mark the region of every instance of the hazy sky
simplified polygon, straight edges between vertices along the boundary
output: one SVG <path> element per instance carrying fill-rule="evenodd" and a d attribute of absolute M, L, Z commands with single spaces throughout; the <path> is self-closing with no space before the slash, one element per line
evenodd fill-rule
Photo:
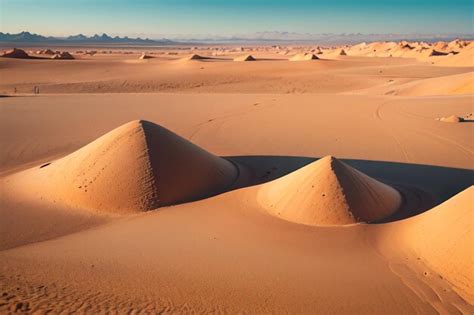
<path fill-rule="evenodd" d="M 306 33 L 423 33 L 427 34 L 440 33 L 473 33 L 473 0 L 399 0 L 393 1 L 377 0 L 340 1 L 334 0 L 232 0 L 104 0 L 0 0 L 1 32 L 17 32 L 25 30 L 46 35 L 58 35 L 106 33 L 113 35 L 143 36 L 154 37 L 159 35 L 190 34 L 228 35 L 243 34 L 261 31 L 284 31 Z"/>

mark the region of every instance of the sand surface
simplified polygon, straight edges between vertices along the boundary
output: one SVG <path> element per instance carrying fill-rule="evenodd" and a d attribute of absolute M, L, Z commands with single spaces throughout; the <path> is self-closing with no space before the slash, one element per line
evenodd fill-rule
<path fill-rule="evenodd" d="M 440 65 L 421 58 L 370 56 L 364 45 L 345 49 L 345 57 L 337 49 L 317 54 L 319 59 L 291 62 L 276 51 L 244 51 L 188 60 L 189 54 L 172 55 L 145 53 L 155 58 L 140 59 L 141 53 L 76 56 L 75 60 L 53 60 L 0 58 L 0 92 L 11 97 L 0 97 L 0 293 L 0 312 L 71 312 L 256 313 L 473 314 L 473 182 L 474 174 L 472 65 Z M 436 50 L 457 49 L 462 52 L 435 58 L 460 57 L 467 47 L 452 42 L 450 47 L 439 44 Z M 251 54 L 256 61 L 234 63 L 234 58 Z M 452 124 L 438 119 L 453 116 L 464 119 Z M 385 49 L 406 49 L 396 44 L 383 44 Z"/>

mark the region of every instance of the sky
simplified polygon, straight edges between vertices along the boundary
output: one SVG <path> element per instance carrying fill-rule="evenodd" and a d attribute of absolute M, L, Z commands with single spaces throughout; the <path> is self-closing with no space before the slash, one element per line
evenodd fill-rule
<path fill-rule="evenodd" d="M 268 31 L 280 31 L 303 33 L 323 33 L 430 34 L 473 34 L 473 0 L 398 0 L 394 1 L 380 0 L 331 0 L 237 0 L 231 1 L 219 0 L 75 0 L 0 0 L 0 31 L 12 33 L 27 31 L 44 35 L 61 36 L 82 33 L 88 35 L 99 33 L 123 36 L 137 36 L 153 38 L 198 35 L 228 36 Z"/>

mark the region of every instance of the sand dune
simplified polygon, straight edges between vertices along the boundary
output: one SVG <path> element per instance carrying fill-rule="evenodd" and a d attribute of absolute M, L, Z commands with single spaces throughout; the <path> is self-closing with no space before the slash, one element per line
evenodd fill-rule
<path fill-rule="evenodd" d="M 154 58 L 154 57 L 144 53 L 138 58 L 143 60 L 144 59 L 149 59 Z"/>
<path fill-rule="evenodd" d="M 451 116 L 447 116 L 439 118 L 438 120 L 443 122 L 456 123 L 462 122 L 464 119 L 455 115 L 449 115 Z"/>
<path fill-rule="evenodd" d="M 205 151 L 162 127 L 146 121 L 132 121 L 110 132 L 68 156 L 25 171 L 10 179 L 16 189 L 28 188 L 34 194 L 38 194 L 42 198 L 73 207 L 116 213 L 127 213 L 145 211 L 212 195 L 228 187 L 236 178 L 237 171 L 234 165 Z M 109 183 L 116 183 L 113 187 Z"/>
<path fill-rule="evenodd" d="M 291 61 L 304 61 L 315 60 L 319 59 L 317 56 L 311 53 L 305 53 L 301 54 L 298 54 L 294 56 L 289 59 Z"/>
<path fill-rule="evenodd" d="M 404 84 L 397 88 L 397 95 L 403 95 L 419 96 L 430 95 L 447 95 L 470 94 L 474 93 L 474 72 L 467 73 L 442 77 L 426 79 Z"/>
<path fill-rule="evenodd" d="M 474 261 L 473 247 L 474 229 L 472 214 L 474 197 L 474 186 L 469 188 L 429 211 L 415 217 L 377 228 L 382 235 L 379 246 L 383 252 L 387 252 L 391 255 L 400 255 L 396 252 L 404 252 L 404 256 L 410 251 L 436 272 L 453 285 L 453 289 L 471 304 L 474 304 L 474 276 L 472 268 Z"/>
<path fill-rule="evenodd" d="M 471 43 L 470 45 L 465 47 L 456 54 L 451 54 L 442 58 L 438 59 L 434 61 L 436 65 L 442 66 L 457 67 L 474 67 L 474 45 Z"/>
<path fill-rule="evenodd" d="M 331 156 L 327 156 L 273 182 L 263 185 L 258 194 L 258 198 L 261 205 L 274 215 L 293 222 L 309 225 L 341 225 L 359 222 L 368 222 L 378 220 L 386 217 L 398 210 L 401 205 L 401 195 L 394 189 L 373 179 Z"/>
<path fill-rule="evenodd" d="M 196 60 L 202 60 L 207 59 L 209 58 L 196 54 L 191 54 L 191 55 L 185 57 L 181 60 L 187 61 Z"/>
<path fill-rule="evenodd" d="M 51 59 L 60 59 L 69 60 L 76 59 L 68 52 L 64 51 L 64 52 L 57 53 L 52 56 Z"/>
<path fill-rule="evenodd" d="M 54 51 L 50 49 L 47 49 L 45 50 L 40 51 L 40 54 L 53 55 L 56 53 Z"/>
<path fill-rule="evenodd" d="M 13 48 L 14 49 L 4 52 L 1 56 L 1 57 L 8 58 L 28 59 L 31 57 L 22 49 Z"/>
<path fill-rule="evenodd" d="M 468 95 L 474 93 L 474 72 L 467 72 L 465 73 L 429 78 L 425 78 L 406 81 L 401 79 L 399 83 L 392 80 L 379 86 L 375 86 L 358 92 L 360 94 L 391 95 L 392 96 L 431 96 L 436 95 L 440 96 L 457 95 Z"/>
<path fill-rule="evenodd" d="M 467 53 L 471 50 L 470 42 L 460 41 L 454 41 L 450 43 L 443 42 L 439 42 L 432 44 L 420 42 L 407 42 L 403 41 L 398 43 L 392 42 L 375 42 L 367 44 L 363 43 L 349 47 L 348 54 L 352 56 L 377 57 L 388 57 L 411 58 L 440 65 L 451 66 L 473 66 L 472 54 Z M 460 53 L 464 54 L 460 57 L 453 57 Z"/>
<path fill-rule="evenodd" d="M 244 56 L 239 56 L 234 58 L 234 61 L 255 61 L 256 59 L 251 55 L 242 55 Z"/>

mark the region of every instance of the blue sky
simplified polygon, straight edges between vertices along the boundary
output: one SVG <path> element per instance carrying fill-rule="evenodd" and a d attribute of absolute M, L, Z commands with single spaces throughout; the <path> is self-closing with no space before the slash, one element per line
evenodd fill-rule
<path fill-rule="evenodd" d="M 224 35 L 244 34 L 262 31 L 285 31 L 303 33 L 395 33 L 400 34 L 421 33 L 425 34 L 448 33 L 473 34 L 473 0 L 452 0 L 446 1 L 430 0 L 405 0 L 387 1 L 361 0 L 357 1 L 339 0 L 273 0 L 237 0 L 231 1 L 215 0 L 74 0 L 0 0 L 1 20 L 1 32 L 18 32 L 23 30 L 48 35 L 57 35 L 107 33 L 113 35 L 143 36 L 153 38 L 158 36 L 199 34 Z"/>

